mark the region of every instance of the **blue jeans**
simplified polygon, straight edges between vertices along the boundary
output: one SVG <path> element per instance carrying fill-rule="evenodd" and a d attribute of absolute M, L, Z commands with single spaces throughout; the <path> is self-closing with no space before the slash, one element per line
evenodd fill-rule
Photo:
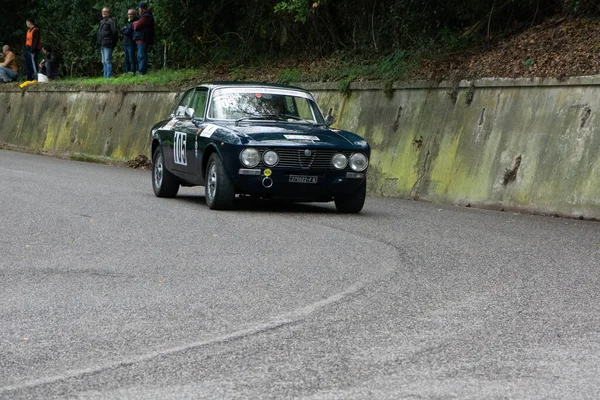
<path fill-rule="evenodd" d="M 0 67 L 0 82 L 7 82 L 14 81 L 16 80 L 18 76 L 18 72 L 15 72 L 8 68 L 1 66 Z"/>
<path fill-rule="evenodd" d="M 112 77 L 112 62 L 113 48 L 109 48 L 103 47 L 101 49 L 102 62 L 103 66 L 103 76 L 104 78 L 108 78 Z"/>
<path fill-rule="evenodd" d="M 138 71 L 140 75 L 144 75 L 147 73 L 148 67 L 147 46 L 146 44 L 137 44 L 137 51 L 138 67 Z"/>
<path fill-rule="evenodd" d="M 126 73 L 130 72 L 135 73 L 136 71 L 135 47 L 135 46 L 136 45 L 124 45 L 124 51 L 125 71 Z"/>
<path fill-rule="evenodd" d="M 34 80 L 37 76 L 37 70 L 38 62 L 37 62 L 39 51 L 38 49 L 28 50 L 26 49 L 24 53 L 24 58 L 26 70 L 26 74 L 27 80 Z"/>

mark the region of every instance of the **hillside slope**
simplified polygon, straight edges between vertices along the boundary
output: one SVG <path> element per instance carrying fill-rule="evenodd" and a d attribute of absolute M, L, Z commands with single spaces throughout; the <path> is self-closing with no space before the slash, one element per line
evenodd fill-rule
<path fill-rule="evenodd" d="M 554 18 L 501 41 L 491 42 L 487 46 L 451 55 L 441 60 L 424 60 L 420 68 L 410 74 L 410 78 L 437 79 L 472 79 L 486 77 L 512 78 L 521 77 L 551 77 L 562 79 L 573 76 L 594 75 L 600 73 L 600 20 L 596 18 Z"/>

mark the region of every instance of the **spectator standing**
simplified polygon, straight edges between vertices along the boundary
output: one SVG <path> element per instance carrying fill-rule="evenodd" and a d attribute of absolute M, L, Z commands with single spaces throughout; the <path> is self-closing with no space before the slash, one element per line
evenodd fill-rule
<path fill-rule="evenodd" d="M 134 33 L 133 40 L 134 38 L 137 47 L 138 71 L 140 75 L 146 75 L 148 68 L 148 47 L 154 44 L 154 20 L 152 12 L 148 7 L 146 3 L 140 2 L 138 6 L 140 17 L 138 20 L 133 23 Z"/>
<path fill-rule="evenodd" d="M 123 35 L 124 54 L 125 68 L 125 73 L 136 73 L 136 44 L 133 38 L 134 32 L 133 24 L 137 19 L 137 15 L 135 9 L 129 9 L 127 13 L 127 24 L 120 28 L 120 30 Z"/>
<path fill-rule="evenodd" d="M 0 82 L 8 82 L 15 81 L 18 76 L 18 67 L 16 57 L 8 45 L 4 45 L 2 49 L 4 60 L 0 65 Z"/>
<path fill-rule="evenodd" d="M 41 51 L 44 56 L 44 58 L 39 65 L 40 69 L 40 73 L 46 75 L 48 79 L 53 80 L 58 77 L 58 58 L 56 54 L 49 45 L 42 45 Z"/>
<path fill-rule="evenodd" d="M 41 35 L 39 27 L 36 24 L 34 18 L 28 18 L 26 21 L 27 28 L 24 58 L 25 63 L 27 80 L 35 80 L 37 73 L 38 57 L 41 47 Z"/>
<path fill-rule="evenodd" d="M 97 42 L 100 47 L 103 67 L 103 77 L 108 78 L 112 77 L 112 59 L 113 51 L 117 41 L 117 31 L 114 19 L 110 17 L 110 10 L 107 6 L 102 9 L 102 19 L 100 23 L 97 35 Z"/>

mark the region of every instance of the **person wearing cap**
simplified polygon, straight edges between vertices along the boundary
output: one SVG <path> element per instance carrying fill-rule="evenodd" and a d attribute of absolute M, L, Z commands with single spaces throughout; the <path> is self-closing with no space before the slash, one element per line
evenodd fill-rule
<path fill-rule="evenodd" d="M 0 82 L 8 82 L 15 81 L 18 76 L 18 67 L 16 57 L 8 45 L 4 45 L 2 49 L 2 53 L 4 57 L 4 61 L 0 65 Z"/>
<path fill-rule="evenodd" d="M 148 7 L 146 3 L 140 2 L 138 6 L 140 16 L 138 20 L 133 23 L 134 33 L 133 38 L 135 41 L 137 47 L 138 73 L 141 75 L 146 75 L 148 68 L 148 46 L 152 45 L 154 41 L 154 20 L 152 12 Z"/>
<path fill-rule="evenodd" d="M 103 77 L 108 78 L 112 77 L 112 61 L 113 51 L 117 41 L 117 31 L 115 21 L 110 16 L 110 10 L 107 6 L 102 9 L 102 19 L 100 23 L 97 35 L 97 42 L 100 47 L 103 67 Z"/>
<path fill-rule="evenodd" d="M 135 47 L 136 45 L 133 39 L 134 30 L 133 28 L 133 24 L 137 19 L 137 15 L 135 9 L 129 9 L 127 12 L 127 24 L 121 27 L 120 30 L 123 36 L 124 55 L 125 69 L 125 73 L 136 73 L 136 68 Z"/>

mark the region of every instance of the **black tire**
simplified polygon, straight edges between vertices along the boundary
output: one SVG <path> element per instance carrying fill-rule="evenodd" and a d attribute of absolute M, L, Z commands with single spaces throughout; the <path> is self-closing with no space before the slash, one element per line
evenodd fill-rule
<path fill-rule="evenodd" d="M 366 179 L 354 192 L 336 196 L 334 200 L 337 212 L 340 213 L 359 213 L 363 208 L 366 196 Z"/>
<path fill-rule="evenodd" d="M 154 152 L 153 156 L 152 173 L 152 184 L 154 192 L 157 197 L 162 197 L 171 198 L 177 195 L 180 185 L 178 179 L 171 173 L 167 169 L 165 165 L 163 153 L 161 148 L 157 147 Z"/>
<path fill-rule="evenodd" d="M 232 207 L 235 196 L 235 188 L 225 170 L 221 159 L 217 153 L 213 153 L 210 157 L 207 166 L 205 181 L 205 194 L 206 202 L 209 208 L 215 210 L 224 210 L 229 209 Z"/>

